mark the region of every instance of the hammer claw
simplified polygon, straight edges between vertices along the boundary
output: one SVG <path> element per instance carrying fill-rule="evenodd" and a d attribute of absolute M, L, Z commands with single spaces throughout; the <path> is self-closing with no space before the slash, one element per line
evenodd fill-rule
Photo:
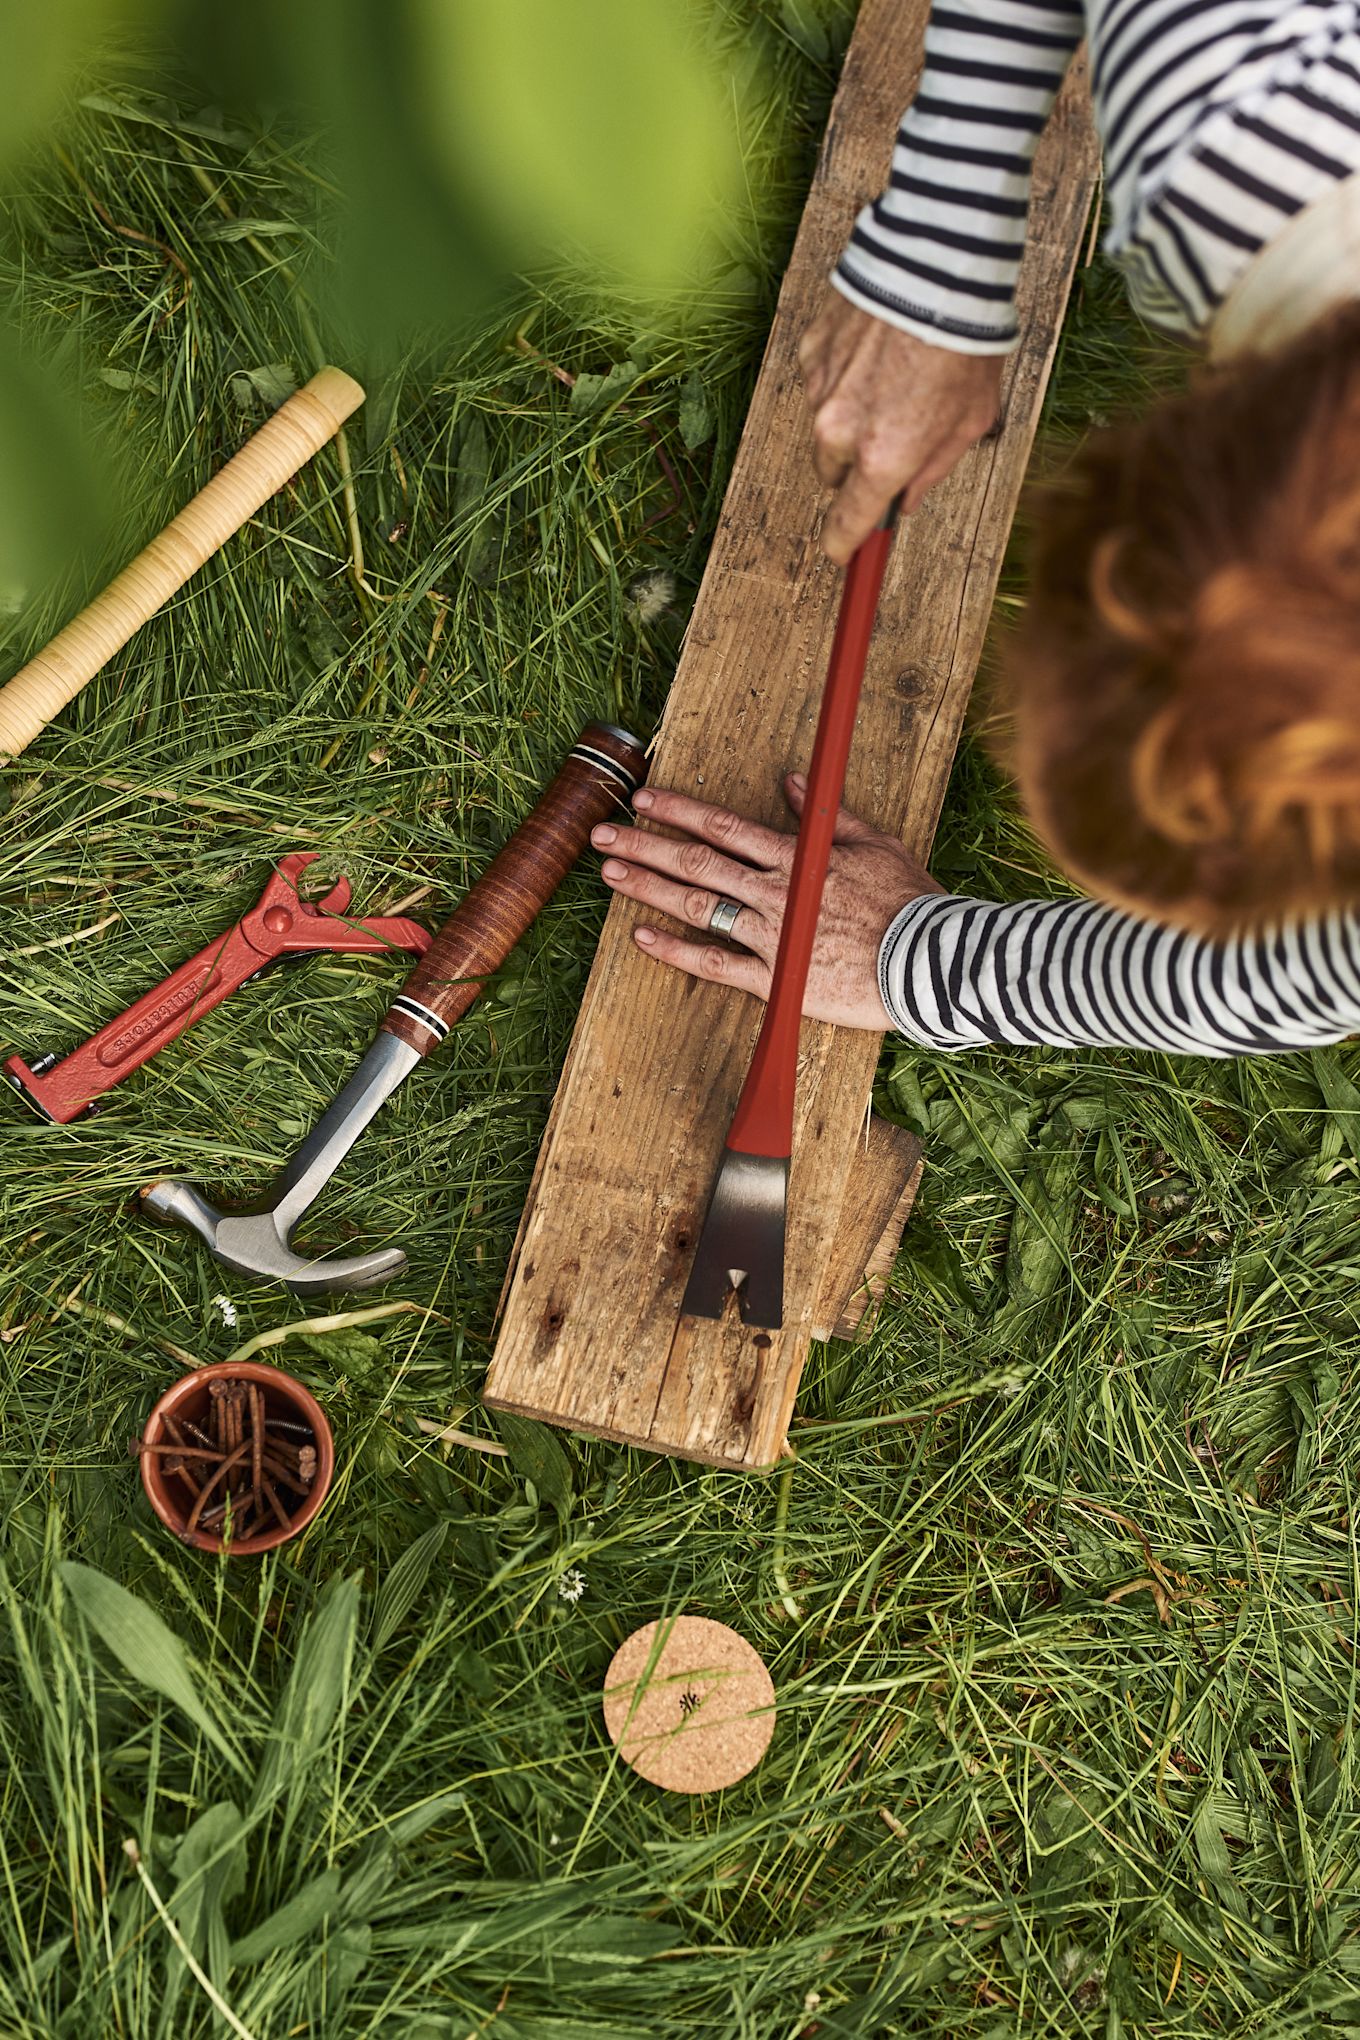
<path fill-rule="evenodd" d="M 262 1208 L 244 1213 L 220 1211 L 189 1183 L 165 1178 L 140 1190 L 141 1210 L 150 1218 L 194 1231 L 223 1265 L 253 1282 L 279 1282 L 301 1296 L 375 1287 L 404 1271 L 407 1258 L 399 1248 L 384 1248 L 346 1257 L 300 1255 L 290 1245 L 291 1234 L 364 1128 L 419 1059 L 417 1052 L 391 1035 L 381 1034 L 350 1080 L 277 1179 Z"/>
<path fill-rule="evenodd" d="M 220 1264 L 256 1283 L 280 1282 L 296 1295 L 307 1296 L 375 1287 L 392 1279 L 406 1268 L 406 1257 L 400 1248 L 381 1249 L 354 1256 L 305 1257 L 292 1251 L 271 1210 L 247 1216 L 219 1212 L 190 1183 L 161 1179 L 138 1192 L 143 1213 L 161 1222 L 180 1225 L 198 1234 Z"/>

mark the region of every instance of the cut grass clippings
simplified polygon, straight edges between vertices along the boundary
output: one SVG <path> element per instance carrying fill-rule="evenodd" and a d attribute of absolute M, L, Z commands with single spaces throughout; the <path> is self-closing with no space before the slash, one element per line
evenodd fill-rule
<path fill-rule="evenodd" d="M 794 2035 L 1306 2040 L 1360 2029 L 1354 1704 L 1360 1601 L 1353 1537 L 1360 1070 L 1350 1049 L 1239 1065 L 1059 1050 L 950 1058 L 888 1044 L 880 1098 L 927 1138 L 926 1186 L 871 1341 L 816 1353 L 781 1475 L 737 1478 L 490 1419 L 477 1403 L 500 1283 L 605 902 L 583 865 L 443 1052 L 388 1105 L 326 1194 L 311 1237 L 405 1247 L 409 1310 L 301 1325 L 285 1298 L 239 1285 L 187 1238 L 145 1232 L 128 1215 L 136 1186 L 170 1170 L 238 1196 L 262 1186 L 353 1069 L 403 965 L 321 956 L 253 984 L 71 1129 L 0 1109 L 0 2031 L 17 2036 L 400 2035 L 402 2040 L 791 2040 Z M 377 374 L 341 455 L 323 452 L 124 653 L 2 781 L 0 1034 L 26 1055 L 73 1045 L 251 904 L 274 857 L 304 847 L 353 879 L 357 911 L 444 911 L 517 821 L 589 715 L 654 722 L 712 532 L 835 69 L 819 11 L 799 2 L 759 10 L 774 53 L 727 297 L 667 332 L 543 288 L 457 356 L 429 348 Z M 87 110 L 14 210 L 6 271 L 32 335 L 64 351 L 119 454 L 121 531 L 62 588 L 32 592 L 5 623 L 11 671 L 134 544 L 159 527 L 315 360 L 301 301 L 270 248 L 203 232 L 222 217 L 311 220 L 301 156 L 267 133 L 230 148 L 167 100 L 154 131 Z M 340 1455 L 331 1501 L 301 1541 L 253 1565 L 183 1552 L 153 1522 L 124 1446 L 176 1369 L 256 1349 L 288 1324 L 287 1363 L 326 1404 Z M 602 1670 L 633 1627 L 683 1609 L 733 1623 L 766 1657 L 780 1697 L 773 1748 L 748 1781 L 715 1799 L 664 1797 L 617 1765 L 599 1717 Z M 1050 402 L 1044 459 L 1171 371 L 1122 312 L 1116 280 L 1098 267 L 1080 279 Z M 962 752 L 936 867 L 959 890 L 1011 898 L 1056 886 L 978 749 Z M 149 228 L 176 260 L 107 226 Z"/>

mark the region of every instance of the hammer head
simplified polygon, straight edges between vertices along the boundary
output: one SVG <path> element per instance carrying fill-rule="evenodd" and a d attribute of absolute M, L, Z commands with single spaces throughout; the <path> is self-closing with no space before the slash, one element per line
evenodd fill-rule
<path fill-rule="evenodd" d="M 139 1193 L 143 1213 L 161 1222 L 179 1224 L 196 1232 L 222 1264 L 253 1282 L 281 1282 L 299 1297 L 378 1286 L 402 1272 L 407 1259 L 400 1248 L 380 1249 L 349 1257 L 306 1258 L 293 1252 L 288 1241 L 289 1221 L 278 1208 L 248 1216 L 220 1212 L 187 1183 L 164 1179 L 143 1188 Z"/>
<path fill-rule="evenodd" d="M 220 1262 L 253 1282 L 280 1282 L 300 1296 L 367 1288 L 386 1282 L 405 1268 L 407 1259 L 399 1248 L 381 1249 L 350 1257 L 305 1258 L 291 1250 L 290 1235 L 366 1126 L 421 1056 L 393 1034 L 380 1033 L 354 1074 L 275 1181 L 264 1208 L 252 1214 L 221 1213 L 189 1184 L 171 1179 L 155 1182 L 139 1191 L 143 1213 L 156 1220 L 184 1226 L 198 1234 Z"/>

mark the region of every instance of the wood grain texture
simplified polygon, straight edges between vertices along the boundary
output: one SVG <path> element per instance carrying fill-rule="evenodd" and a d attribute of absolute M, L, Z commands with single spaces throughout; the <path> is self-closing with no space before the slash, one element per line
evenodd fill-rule
<path fill-rule="evenodd" d="M 812 1329 L 813 1337 L 855 1339 L 871 1329 L 923 1174 L 924 1162 L 921 1141 L 909 1131 L 871 1112 L 860 1148 L 847 1173 L 845 1198 L 830 1249 Z"/>
<path fill-rule="evenodd" d="M 880 1038 L 805 1022 L 789 1205 L 784 1330 L 773 1334 L 679 1316 L 679 1303 L 726 1131 L 759 1025 L 756 1003 L 648 963 L 630 939 L 641 910 L 616 898 L 607 919 L 546 1136 L 484 1396 L 491 1405 L 688 1458 L 744 1468 L 772 1463 L 780 1454 L 861 1142 Z M 919 69 L 926 8 L 919 0 L 864 0 L 649 776 L 787 827 L 778 777 L 808 761 L 841 582 L 814 535 L 823 500 L 814 479 L 794 351 L 859 204 L 882 186 L 898 117 Z M 1021 304 L 1024 339 L 1007 366 L 1004 430 L 972 453 L 899 532 L 887 576 L 847 784 L 848 803 L 925 853 L 939 814 L 1093 188 L 1096 157 L 1081 74 L 1064 88 L 1037 160 Z"/>

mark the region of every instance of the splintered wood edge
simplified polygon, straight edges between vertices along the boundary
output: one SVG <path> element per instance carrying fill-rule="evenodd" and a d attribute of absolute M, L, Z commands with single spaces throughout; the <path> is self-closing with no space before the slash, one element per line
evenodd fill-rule
<path fill-rule="evenodd" d="M 852 1337 L 882 1296 L 921 1173 L 922 1147 L 915 1135 L 871 1110 L 867 1113 L 858 1152 L 848 1171 L 838 1227 L 831 1239 L 811 1332 L 813 1338 Z"/>
<path fill-rule="evenodd" d="M 925 1156 L 919 1156 L 900 1194 L 887 1224 L 864 1262 L 863 1270 L 848 1292 L 842 1291 L 838 1298 L 830 1280 L 834 1271 L 830 1271 L 812 1336 L 820 1341 L 833 1338 L 858 1342 L 868 1339 L 874 1328 L 916 1199 L 925 1166 Z"/>
<path fill-rule="evenodd" d="M 875 1325 L 902 1242 L 906 1226 L 912 1212 L 924 1170 L 925 1160 L 923 1155 L 918 1161 L 894 1209 L 893 1215 L 867 1265 L 863 1282 L 846 1302 L 830 1331 L 815 1336 L 857 1340 L 868 1337 Z"/>
<path fill-rule="evenodd" d="M 518 1416 L 530 1421 L 549 1424 L 569 1436 L 604 1441 L 657 1455 L 666 1450 L 636 1433 L 574 1416 L 567 1418 L 545 1411 L 542 1406 L 483 1391 L 480 1398 L 484 1407 Z M 687 1446 L 683 1455 L 685 1462 L 727 1470 L 759 1472 L 772 1470 L 791 1451 L 786 1441 L 768 1460 L 756 1460 L 737 1454 L 724 1454 Z"/>

